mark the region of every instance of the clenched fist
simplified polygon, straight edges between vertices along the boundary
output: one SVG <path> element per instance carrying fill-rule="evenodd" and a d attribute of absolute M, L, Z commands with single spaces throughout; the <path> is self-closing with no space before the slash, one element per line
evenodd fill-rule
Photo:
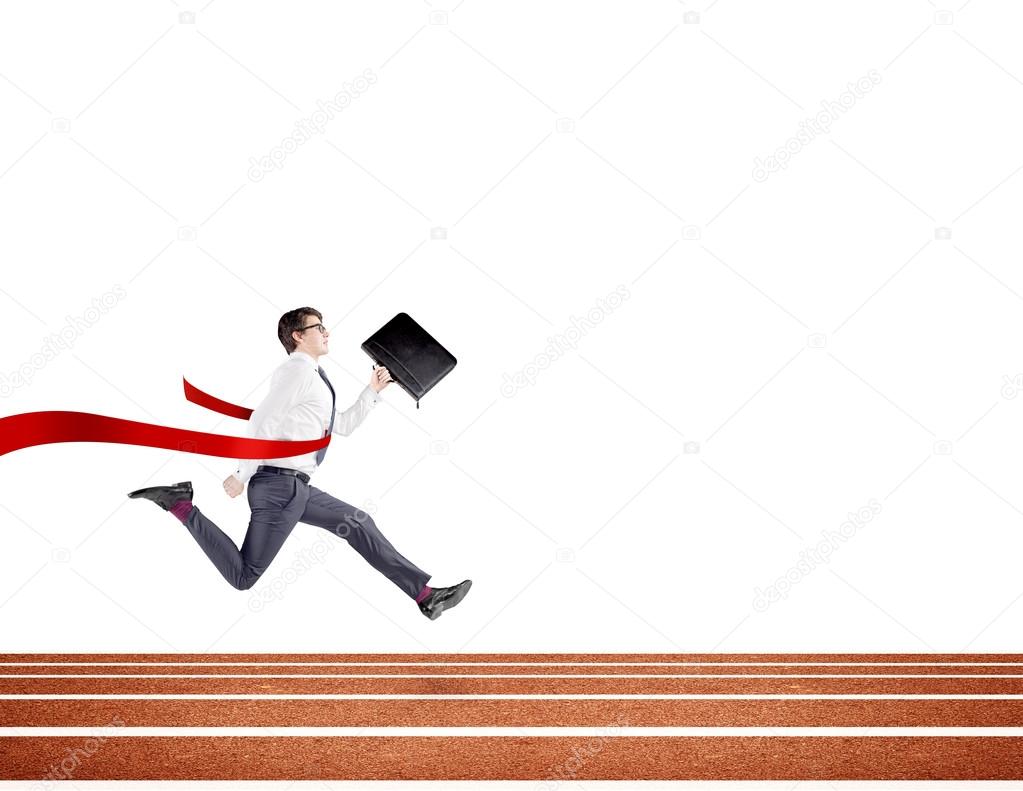
<path fill-rule="evenodd" d="M 393 381 L 387 369 L 382 366 L 375 366 L 371 378 L 370 385 L 374 391 L 379 393 L 386 386 Z"/>
<path fill-rule="evenodd" d="M 223 483 L 224 490 L 229 496 L 233 498 L 241 494 L 244 489 L 244 484 L 237 479 L 234 475 L 227 477 Z"/>

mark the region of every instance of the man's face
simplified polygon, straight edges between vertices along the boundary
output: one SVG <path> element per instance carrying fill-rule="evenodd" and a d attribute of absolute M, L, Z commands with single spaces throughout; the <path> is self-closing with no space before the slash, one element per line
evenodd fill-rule
<path fill-rule="evenodd" d="M 304 316 L 303 327 L 309 328 L 298 334 L 296 350 L 302 351 L 315 357 L 329 353 L 329 331 L 324 330 L 324 334 L 315 326 L 323 322 L 314 315 Z"/>

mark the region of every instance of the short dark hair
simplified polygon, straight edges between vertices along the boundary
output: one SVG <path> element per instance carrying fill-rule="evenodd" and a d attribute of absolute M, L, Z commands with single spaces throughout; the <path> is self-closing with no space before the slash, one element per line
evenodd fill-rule
<path fill-rule="evenodd" d="M 315 315 L 322 323 L 322 314 L 314 308 L 308 307 L 300 307 L 282 315 L 278 324 L 278 338 L 290 356 L 295 349 L 296 344 L 292 336 L 292 332 L 300 330 L 305 326 L 306 317 Z"/>

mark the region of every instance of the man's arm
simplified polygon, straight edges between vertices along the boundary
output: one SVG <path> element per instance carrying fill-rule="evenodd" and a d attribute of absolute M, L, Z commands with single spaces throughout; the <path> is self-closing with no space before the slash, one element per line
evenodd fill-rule
<path fill-rule="evenodd" d="M 366 385 L 353 405 L 335 417 L 332 433 L 342 436 L 349 436 L 355 428 L 360 425 L 369 413 L 382 399 L 380 395 L 371 385 Z"/>
<path fill-rule="evenodd" d="M 253 438 L 276 439 L 275 433 L 288 410 L 300 393 L 305 383 L 300 366 L 284 365 L 276 371 L 272 380 L 269 393 L 253 411 L 248 421 L 246 435 Z M 240 459 L 234 475 L 242 485 L 246 484 L 256 470 L 261 460 L 257 459 Z"/>

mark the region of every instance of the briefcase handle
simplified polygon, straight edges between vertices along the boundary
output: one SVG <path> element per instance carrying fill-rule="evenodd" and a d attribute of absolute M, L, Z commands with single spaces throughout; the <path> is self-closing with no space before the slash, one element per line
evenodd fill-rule
<path fill-rule="evenodd" d="M 378 355 L 378 359 L 386 358 L 391 362 L 385 365 L 381 362 L 389 371 L 394 366 L 400 369 L 401 375 L 421 390 L 424 389 L 420 381 L 403 365 L 398 360 L 388 353 L 384 347 L 375 341 L 369 340 L 364 344 L 373 347 Z M 419 400 L 416 396 L 416 407 L 419 408 Z M 398 385 L 403 385 L 399 380 Z M 407 387 L 402 387 L 407 390 Z"/>

